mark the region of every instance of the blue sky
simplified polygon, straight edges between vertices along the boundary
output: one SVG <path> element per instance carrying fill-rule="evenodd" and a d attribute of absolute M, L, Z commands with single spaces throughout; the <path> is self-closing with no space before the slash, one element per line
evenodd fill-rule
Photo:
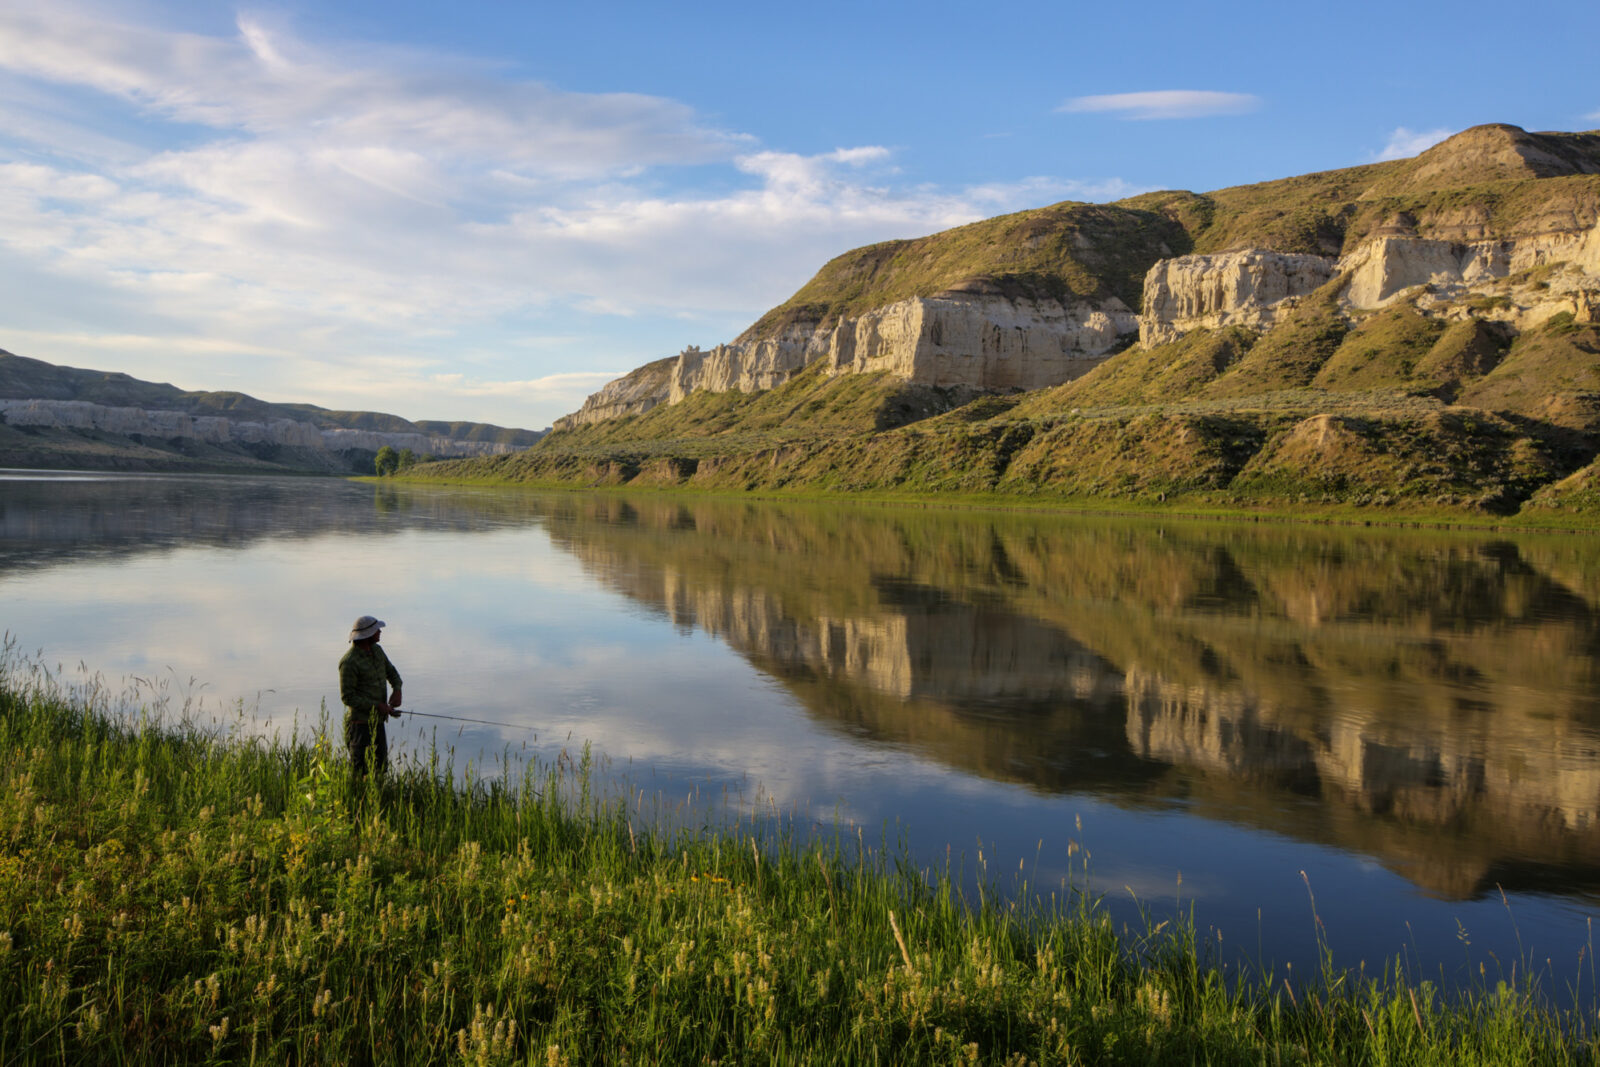
<path fill-rule="evenodd" d="M 1407 155 L 1467 126 L 1499 120 L 1538 130 L 1600 128 L 1600 84 L 1593 75 L 1600 4 L 1557 0 L 1523 14 L 1499 4 L 1192 5 L 972 4 L 639 5 L 331 0 L 237 6 L 206 0 L 101 3 L 58 0 L 0 9 L 0 348 L 57 363 L 114 370 L 194 389 L 239 389 L 267 399 L 542 428 L 604 382 L 650 359 L 730 339 L 843 250 L 1064 199 L 1107 200 L 1154 188 L 1210 189 Z"/>

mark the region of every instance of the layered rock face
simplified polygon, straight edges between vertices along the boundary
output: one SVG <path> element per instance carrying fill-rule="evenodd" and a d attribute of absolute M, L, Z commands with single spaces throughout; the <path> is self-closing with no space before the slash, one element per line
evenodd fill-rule
<path fill-rule="evenodd" d="M 1340 258 L 1281 254 L 1259 250 L 1178 257 L 1158 263 L 1147 273 L 1139 341 L 1147 347 L 1172 341 L 1190 331 L 1238 324 L 1263 331 L 1306 295 L 1340 275 L 1348 277 L 1340 299 L 1350 310 L 1374 310 L 1400 299 L 1415 299 L 1420 309 L 1456 319 L 1468 313 L 1460 304 L 1480 297 L 1492 303 L 1470 309 L 1473 315 L 1507 322 L 1521 329 L 1568 310 L 1580 321 L 1590 321 L 1600 297 L 1600 226 L 1577 231 L 1561 230 L 1499 240 L 1460 242 L 1387 235 L 1376 237 Z M 1517 277 L 1542 267 L 1552 268 L 1542 277 Z"/>
<path fill-rule="evenodd" d="M 1215 255 L 1190 255 L 1163 260 L 1152 267 L 1145 278 L 1143 310 L 1139 318 L 1140 343 L 1148 347 L 1173 341 L 1187 331 L 1200 328 L 1215 329 L 1236 324 L 1264 331 L 1298 298 L 1315 290 L 1335 277 L 1335 265 L 1323 256 L 1284 254 L 1254 249 Z"/>
<path fill-rule="evenodd" d="M 1477 293 L 1511 295 L 1511 305 L 1525 313 L 1550 305 L 1570 304 L 1572 292 L 1600 289 L 1600 226 L 1575 232 L 1558 231 L 1505 240 L 1458 242 L 1381 236 L 1341 259 L 1338 268 L 1351 274 L 1344 298 L 1354 308 L 1380 307 L 1415 286 L 1427 286 L 1424 296 L 1435 301 L 1459 299 Z M 1558 264 L 1566 268 L 1523 286 L 1498 284 L 1520 273 Z"/>
<path fill-rule="evenodd" d="M 1582 321 L 1600 293 L 1600 228 L 1594 195 L 1580 187 L 1552 184 L 1551 191 L 1510 223 L 1495 222 L 1496 193 L 1432 202 L 1415 217 L 1410 209 L 1398 210 L 1343 256 L 1285 255 L 1259 250 L 1184 256 L 1157 262 L 1146 275 L 1140 323 L 1142 345 L 1166 343 L 1191 330 L 1237 324 L 1263 330 L 1299 299 L 1339 275 L 1347 279 L 1339 298 L 1347 309 L 1361 312 L 1412 298 L 1422 311 L 1450 318 L 1492 318 L 1524 329 L 1566 310 Z M 1503 182 L 1530 182 L 1600 173 L 1600 134 L 1535 134 L 1507 125 L 1486 125 L 1453 136 L 1376 181 L 1349 208 L 1399 195 L 1415 200 L 1418 192 Z M 1538 268 L 1547 268 L 1539 278 L 1525 276 Z"/>
<path fill-rule="evenodd" d="M 836 258 L 790 301 L 766 315 L 741 339 L 704 351 L 695 347 L 612 383 L 557 426 L 578 425 L 680 401 L 698 390 L 754 392 L 782 385 L 803 368 L 823 360 L 830 375 L 879 371 L 918 385 L 999 391 L 1057 386 L 1090 371 L 1134 336 L 1147 348 L 1175 341 L 1189 331 L 1237 326 L 1265 332 L 1306 296 L 1339 279 L 1340 299 L 1352 316 L 1403 299 L 1435 317 L 1493 319 L 1522 331 L 1566 310 L 1579 322 L 1594 320 L 1600 292 L 1600 133 L 1531 133 L 1508 125 L 1470 128 L 1411 159 L 1306 177 L 1297 184 L 1269 183 L 1206 194 L 1150 194 L 1100 208 L 1079 205 L 1044 218 L 1008 216 L 908 242 L 885 242 Z M 1209 244 L 1229 251 L 1174 256 L 1172 251 Z M 1055 241 L 1071 252 L 1027 258 Z M 1143 271 L 1137 316 L 1128 306 Z M 1265 246 L 1301 248 L 1288 254 Z"/>
<path fill-rule="evenodd" d="M 802 324 L 787 328 L 775 336 L 717 346 L 709 351 L 687 348 L 672 368 L 669 401 L 675 403 L 696 390 L 748 392 L 777 386 L 814 361 L 825 360 L 831 374 L 885 372 L 913 383 L 941 387 L 967 387 L 982 390 L 1036 389 L 1068 381 L 1092 369 L 1137 329 L 1138 318 L 1115 296 L 1097 304 L 1018 299 L 990 295 L 926 297 L 912 297 L 827 326 Z"/>
<path fill-rule="evenodd" d="M 9 425 L 78 430 L 95 430 L 119 435 L 157 437 L 165 440 L 188 438 L 216 445 L 266 445 L 337 452 L 362 451 L 375 452 L 385 446 L 445 457 L 463 457 L 502 454 L 512 451 L 511 445 L 413 433 L 393 433 L 343 428 L 320 428 L 312 423 L 287 419 L 248 420 L 214 416 L 194 416 L 181 412 L 101 405 L 83 401 L 36 399 L 0 399 L 0 418 Z"/>
<path fill-rule="evenodd" d="M 832 373 L 885 371 L 913 382 L 943 387 L 962 386 L 983 390 L 1036 389 L 1070 380 L 1097 366 L 1118 343 L 1137 329 L 1137 317 L 1114 296 L 1097 306 L 1088 303 L 1068 306 L 1055 301 L 1013 301 L 999 296 L 914 298 L 881 308 L 836 331 L 828 357 Z"/>

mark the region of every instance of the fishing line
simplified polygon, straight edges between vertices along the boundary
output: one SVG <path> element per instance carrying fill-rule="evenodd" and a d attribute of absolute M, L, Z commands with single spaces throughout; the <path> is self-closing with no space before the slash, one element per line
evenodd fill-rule
<path fill-rule="evenodd" d="M 400 714 L 496 726 L 508 729 L 533 731 L 532 727 L 491 720 L 434 713 L 427 713 L 415 711 L 408 709 L 401 709 Z"/>

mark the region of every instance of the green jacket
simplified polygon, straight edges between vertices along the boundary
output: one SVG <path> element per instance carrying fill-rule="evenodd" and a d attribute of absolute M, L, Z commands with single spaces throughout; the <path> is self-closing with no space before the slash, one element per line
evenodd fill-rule
<path fill-rule="evenodd" d="M 367 649 L 352 645 L 339 662 L 340 700 L 353 716 L 366 716 L 368 722 L 383 722 L 383 713 L 375 711 L 376 705 L 388 702 L 388 688 L 400 689 L 402 684 L 400 676 L 380 645 L 375 644 Z"/>

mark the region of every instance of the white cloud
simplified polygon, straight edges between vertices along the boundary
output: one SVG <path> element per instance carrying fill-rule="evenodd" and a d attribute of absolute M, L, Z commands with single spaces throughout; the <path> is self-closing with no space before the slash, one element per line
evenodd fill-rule
<path fill-rule="evenodd" d="M 311 42 L 260 18 L 240 17 L 232 33 L 211 36 L 131 24 L 114 8 L 60 0 L 44 8 L 0 8 L 0 304 L 11 344 L 34 338 L 30 355 L 57 360 L 96 358 L 108 369 L 344 407 L 405 402 L 402 415 L 438 417 L 437 401 L 507 398 L 491 417 L 505 422 L 512 397 L 532 404 L 519 424 L 545 425 L 580 388 L 581 365 L 624 366 L 725 336 L 667 336 L 629 353 L 612 340 L 524 345 L 521 336 L 571 335 L 597 317 L 744 323 L 786 297 L 826 260 L 855 245 L 920 234 L 1053 199 L 1118 197 L 1134 191 L 1115 181 L 1093 185 L 1037 178 L 950 191 L 906 184 L 885 145 L 843 146 L 814 156 L 759 147 L 750 136 L 713 127 L 680 102 L 631 93 L 577 93 L 512 78 L 493 66 L 420 51 Z M 718 167 L 710 191 L 685 185 L 705 166 Z M 468 361 L 475 386 L 441 380 Z"/>
<path fill-rule="evenodd" d="M 607 383 L 626 374 L 628 370 L 607 370 L 600 371 L 563 372 L 520 381 L 492 381 L 474 380 L 460 374 L 435 375 L 428 378 L 427 383 L 450 391 L 453 396 L 471 396 L 518 397 L 526 399 L 585 397 Z"/>
<path fill-rule="evenodd" d="M 1076 113 L 1114 113 L 1125 119 L 1141 120 L 1194 118 L 1247 113 L 1259 108 L 1261 101 L 1254 95 L 1228 92 L 1193 90 L 1165 90 L 1076 97 L 1064 102 L 1056 111 Z"/>
<path fill-rule="evenodd" d="M 1417 155 L 1436 144 L 1450 137 L 1455 131 L 1448 128 L 1439 128 L 1422 131 L 1414 131 L 1406 127 L 1397 127 L 1391 134 L 1386 145 L 1374 158 L 1378 161 L 1383 161 L 1407 158 Z"/>

